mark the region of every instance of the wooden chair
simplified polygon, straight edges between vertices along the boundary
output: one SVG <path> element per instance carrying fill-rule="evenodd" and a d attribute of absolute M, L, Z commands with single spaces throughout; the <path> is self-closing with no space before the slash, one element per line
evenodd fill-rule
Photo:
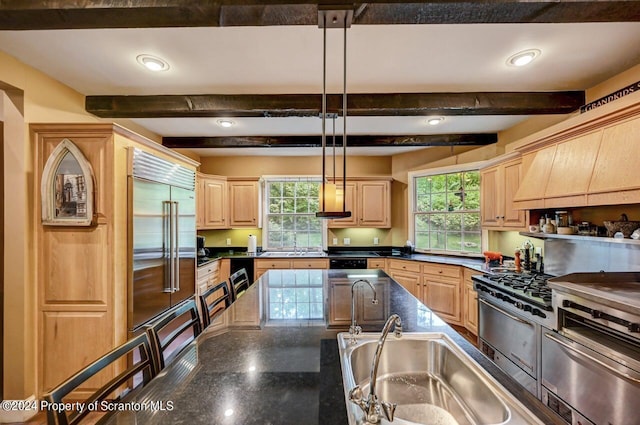
<path fill-rule="evenodd" d="M 127 394 L 129 391 L 147 384 L 158 373 L 153 359 L 152 348 L 148 335 L 143 333 L 111 351 L 93 362 L 59 385 L 44 396 L 45 400 L 50 403 L 59 403 L 71 401 L 65 398 L 73 391 L 77 389 L 87 381 L 105 369 L 110 367 L 115 363 L 122 363 L 126 360 L 127 368 L 101 387 L 83 402 L 85 407 L 94 402 L 100 405 L 102 401 L 109 399 L 117 399 Z M 86 408 L 81 411 L 55 411 L 51 409 L 47 410 L 47 424 L 70 425 L 78 424 L 92 412 Z M 100 415 L 104 418 L 110 413 Z"/>
<path fill-rule="evenodd" d="M 220 283 L 209 289 L 199 296 L 202 315 L 203 328 L 206 328 L 214 318 L 218 316 L 224 309 L 228 308 L 231 303 L 231 292 L 227 280 Z M 215 294 L 221 290 L 223 294 L 216 297 Z M 224 302 L 224 308 L 219 308 L 219 305 Z"/>
<path fill-rule="evenodd" d="M 231 275 L 229 280 L 231 285 L 232 293 L 232 302 L 238 299 L 240 295 L 249 288 L 250 282 L 247 274 L 246 269 L 242 268 Z"/>
<path fill-rule="evenodd" d="M 153 350 L 156 367 L 158 371 L 162 370 L 177 355 L 201 333 L 202 328 L 195 300 L 193 297 L 177 305 L 176 305 L 155 322 L 148 326 L 147 329 Z"/>

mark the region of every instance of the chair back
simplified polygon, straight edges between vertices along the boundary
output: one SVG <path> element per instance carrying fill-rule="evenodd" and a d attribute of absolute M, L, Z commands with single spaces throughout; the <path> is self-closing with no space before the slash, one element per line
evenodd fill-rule
<path fill-rule="evenodd" d="M 237 300 L 240 295 L 249 288 L 250 282 L 247 274 L 246 269 L 242 268 L 231 275 L 229 280 L 230 280 L 232 291 L 232 301 Z"/>
<path fill-rule="evenodd" d="M 109 399 L 117 399 L 127 394 L 130 390 L 147 384 L 157 373 L 152 353 L 152 348 L 147 334 L 143 333 L 111 351 L 93 362 L 72 376 L 45 395 L 44 399 L 48 402 L 57 404 L 69 401 L 67 396 L 87 381 L 115 363 L 123 364 L 126 359 L 127 368 L 101 387 L 82 403 L 86 406 L 97 401 L 98 406 L 103 401 Z M 47 409 L 47 420 L 48 424 L 69 425 L 74 425 L 79 423 L 93 411 L 86 408 L 80 411 L 66 411 L 62 409 Z M 110 413 L 105 413 L 103 417 Z"/>
<path fill-rule="evenodd" d="M 211 322 L 215 318 L 231 304 L 231 293 L 227 281 L 224 281 L 214 286 L 203 293 L 199 297 L 202 314 L 203 327 L 206 328 Z M 224 307 L 219 306 L 224 302 Z"/>
<path fill-rule="evenodd" d="M 173 307 L 156 321 L 146 328 L 154 351 L 154 357 L 156 361 L 156 369 L 160 371 L 176 356 L 200 334 L 202 329 L 196 303 L 193 297 Z"/>

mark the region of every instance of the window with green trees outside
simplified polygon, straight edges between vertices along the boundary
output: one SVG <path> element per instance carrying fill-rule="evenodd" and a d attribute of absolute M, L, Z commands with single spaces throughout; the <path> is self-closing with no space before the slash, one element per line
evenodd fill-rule
<path fill-rule="evenodd" d="M 262 229 L 266 233 L 266 246 L 262 249 L 269 250 L 291 250 L 295 247 L 316 250 L 322 249 L 323 242 L 322 219 L 315 217 L 315 213 L 319 210 L 319 195 L 320 179 L 314 179 L 294 178 L 296 179 L 267 180 L 265 185 L 266 203 L 266 226 Z"/>
<path fill-rule="evenodd" d="M 480 175 L 478 170 L 414 177 L 414 209 L 413 213 L 414 225 L 414 239 L 416 249 L 427 251 L 440 251 L 454 253 L 476 254 L 481 252 L 480 199 Z"/>

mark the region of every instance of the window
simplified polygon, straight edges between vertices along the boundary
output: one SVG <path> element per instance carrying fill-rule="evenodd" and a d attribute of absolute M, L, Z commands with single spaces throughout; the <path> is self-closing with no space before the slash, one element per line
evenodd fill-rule
<path fill-rule="evenodd" d="M 266 226 L 263 230 L 264 236 L 263 246 L 265 250 L 292 250 L 293 248 L 322 249 L 323 243 L 323 228 L 322 219 L 315 217 L 315 213 L 319 210 L 319 197 L 320 179 L 286 178 L 281 179 L 267 179 L 265 185 L 266 200 Z"/>
<path fill-rule="evenodd" d="M 480 178 L 478 170 L 473 170 L 452 173 L 413 177 L 413 230 L 416 249 L 427 251 L 439 251 L 451 253 L 477 254 L 481 253 L 480 200 Z"/>
<path fill-rule="evenodd" d="M 302 319 L 315 320 L 320 320 L 324 319 L 323 300 L 323 270 L 276 270 L 269 273 L 268 292 L 269 320 L 298 320 Z"/>

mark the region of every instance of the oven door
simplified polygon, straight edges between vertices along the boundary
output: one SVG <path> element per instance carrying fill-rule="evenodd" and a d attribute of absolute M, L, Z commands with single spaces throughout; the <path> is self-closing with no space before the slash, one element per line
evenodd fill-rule
<path fill-rule="evenodd" d="M 610 340 L 597 341 L 593 334 L 589 336 L 588 344 L 600 349 L 591 349 L 586 346 L 555 332 L 544 332 L 542 340 L 542 378 L 543 394 L 547 395 L 544 401 L 549 405 L 547 390 L 572 407 L 591 421 L 597 424 L 609 424 L 614 425 L 629 424 L 638 415 L 637 411 L 640 404 L 640 373 L 612 359 L 613 355 L 606 354 L 618 344 Z M 568 423 L 577 424 L 575 411 L 572 418 L 566 417 Z M 628 351 L 622 348 L 615 355 L 619 358 L 622 351 Z M 554 403 L 559 404 L 555 399 L 550 398 Z M 634 364 L 632 359 L 626 364 Z M 582 337 L 576 333 L 575 337 Z"/>
<path fill-rule="evenodd" d="M 506 356 L 519 367 L 533 377 L 537 376 L 538 345 L 540 326 L 523 318 L 492 303 L 482 296 L 479 300 L 479 337 Z"/>

